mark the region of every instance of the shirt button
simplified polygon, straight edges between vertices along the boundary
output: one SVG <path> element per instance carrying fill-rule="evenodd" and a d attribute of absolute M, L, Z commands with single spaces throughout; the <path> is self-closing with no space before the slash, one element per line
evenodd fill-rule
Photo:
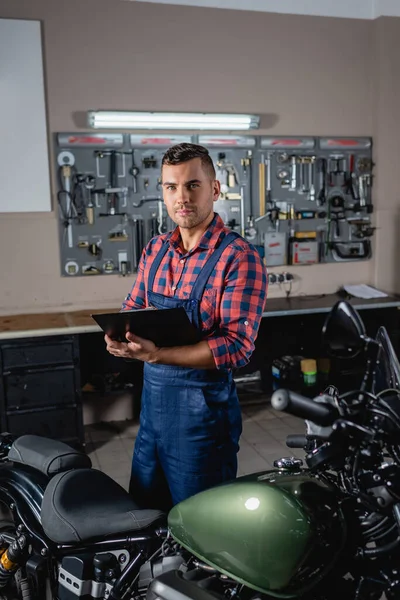
<path fill-rule="evenodd" d="M 174 291 L 178 288 L 176 286 L 172 286 L 172 291 Z"/>
<path fill-rule="evenodd" d="M 184 259 L 180 259 L 180 263 L 182 264 L 186 261 Z"/>
<path fill-rule="evenodd" d="M 247 325 L 249 324 L 247 320 L 245 322 L 244 320 L 244 325 L 248 326 Z"/>

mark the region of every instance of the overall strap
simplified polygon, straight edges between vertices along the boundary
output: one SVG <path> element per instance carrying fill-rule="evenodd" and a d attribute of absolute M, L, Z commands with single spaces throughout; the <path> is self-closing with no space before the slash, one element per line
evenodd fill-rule
<path fill-rule="evenodd" d="M 148 291 L 152 291 L 154 283 L 155 276 L 157 272 L 161 262 L 167 252 L 169 248 L 169 240 L 170 236 L 169 234 L 163 243 L 161 248 L 153 262 L 150 269 L 148 280 Z"/>
<path fill-rule="evenodd" d="M 226 247 L 236 239 L 240 237 L 237 233 L 232 231 L 225 236 L 217 249 L 212 254 L 203 267 L 192 288 L 190 296 L 191 299 L 196 299 L 201 300 L 205 288 L 208 280 L 222 254 Z"/>

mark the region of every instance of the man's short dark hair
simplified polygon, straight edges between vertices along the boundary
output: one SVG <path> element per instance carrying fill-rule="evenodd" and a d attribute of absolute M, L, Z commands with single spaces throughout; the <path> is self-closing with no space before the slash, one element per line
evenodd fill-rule
<path fill-rule="evenodd" d="M 162 166 L 167 165 L 177 165 L 191 160 L 196 158 L 200 158 L 203 169 L 212 180 L 216 179 L 216 174 L 213 162 L 207 149 L 200 145 L 189 143 L 182 143 L 173 146 L 168 149 L 164 155 L 162 161 Z"/>

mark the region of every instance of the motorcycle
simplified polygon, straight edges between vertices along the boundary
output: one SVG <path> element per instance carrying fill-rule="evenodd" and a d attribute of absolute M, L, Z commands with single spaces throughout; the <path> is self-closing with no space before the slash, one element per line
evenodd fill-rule
<path fill-rule="evenodd" d="M 284 389 L 275 391 L 270 402 L 275 409 L 306 419 L 306 434 L 287 437 L 287 446 L 304 449 L 306 466 L 296 457 L 277 459 L 273 470 L 251 474 L 200 493 L 176 505 L 166 516 L 162 511 L 138 508 L 131 496 L 109 477 L 91 467 L 89 457 L 58 441 L 27 435 L 15 439 L 7 434 L 0 435 L 0 597 L 4 600 L 95 600 L 258 600 L 270 598 L 295 598 L 305 600 L 378 600 L 384 592 L 388 600 L 400 598 L 400 366 L 386 331 L 381 327 L 375 340 L 368 338 L 358 313 L 342 300 L 332 309 L 324 326 L 324 338 L 332 354 L 342 359 L 365 352 L 367 363 L 360 389 L 340 395 L 332 386 L 314 400 Z"/>

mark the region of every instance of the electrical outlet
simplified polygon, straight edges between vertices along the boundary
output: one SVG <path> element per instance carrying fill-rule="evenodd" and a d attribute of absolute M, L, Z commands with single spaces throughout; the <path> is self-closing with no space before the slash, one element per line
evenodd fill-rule
<path fill-rule="evenodd" d="M 292 274 L 288 272 L 283 272 L 281 273 L 269 273 L 268 276 L 268 282 L 270 285 L 279 284 L 292 281 L 294 278 L 293 274 Z"/>
<path fill-rule="evenodd" d="M 288 272 L 283 272 L 284 281 L 287 282 L 293 281 L 294 279 L 294 275 Z"/>

